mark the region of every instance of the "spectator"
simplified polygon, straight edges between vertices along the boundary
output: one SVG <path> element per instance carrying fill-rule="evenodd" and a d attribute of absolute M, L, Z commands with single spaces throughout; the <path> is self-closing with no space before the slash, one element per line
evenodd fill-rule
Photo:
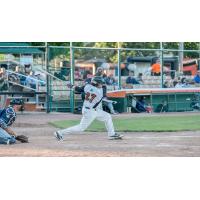
<path fill-rule="evenodd" d="M 88 72 L 87 77 L 85 80 L 85 83 L 88 84 L 92 83 L 91 82 L 91 78 L 92 80 L 93 76 L 90 72 L 89 74 Z"/>
<path fill-rule="evenodd" d="M 114 77 L 113 78 L 113 74 L 110 74 L 109 76 L 105 78 L 105 81 L 107 85 L 115 85 L 116 83 L 116 81 Z"/>
<path fill-rule="evenodd" d="M 39 85 L 44 86 L 45 86 L 46 83 L 45 80 L 44 74 L 43 74 L 39 72 L 35 72 L 33 77 L 38 80 L 39 80 Z"/>
<path fill-rule="evenodd" d="M 45 86 L 45 81 L 41 80 L 40 80 L 39 76 L 40 78 L 40 73 L 36 72 L 37 73 L 31 72 L 30 75 L 27 76 L 26 81 L 26 85 L 30 86 L 31 88 L 35 89 L 37 88 L 37 84 L 43 86 Z"/>
<path fill-rule="evenodd" d="M 190 106 L 191 106 L 193 110 L 200 110 L 200 105 L 199 96 L 197 93 L 197 96 L 196 94 L 192 100 L 192 102 Z"/>
<path fill-rule="evenodd" d="M 146 103 L 143 96 L 138 100 L 137 99 L 136 105 L 136 109 L 140 112 L 146 112 L 146 108 L 144 107 L 146 107 Z"/>
<path fill-rule="evenodd" d="M 139 73 L 136 79 L 136 81 L 137 81 L 141 84 L 144 82 L 142 78 L 143 74 L 141 73 Z"/>
<path fill-rule="evenodd" d="M 182 88 L 189 87 L 188 81 L 187 81 L 185 77 L 184 77 L 182 78 L 180 79 L 182 80 L 179 80 L 175 87 L 178 88 Z"/>
<path fill-rule="evenodd" d="M 183 77 L 181 81 L 183 86 L 184 87 L 190 87 L 189 80 L 184 77 L 184 79 Z"/>
<path fill-rule="evenodd" d="M 36 89 L 36 83 L 37 83 L 33 74 L 33 72 L 31 72 L 30 75 L 27 76 L 26 81 L 26 85 L 32 87 L 30 88 Z"/>
<path fill-rule="evenodd" d="M 102 67 L 98 67 L 96 72 L 95 76 L 102 76 L 103 78 L 107 77 L 106 74 L 105 75 Z"/>
<path fill-rule="evenodd" d="M 163 100 L 161 104 L 160 104 L 156 107 L 155 112 L 160 112 L 158 113 L 163 112 L 168 112 L 168 104 L 166 100 Z"/>
<path fill-rule="evenodd" d="M 165 81 L 163 85 L 163 88 L 169 88 L 170 86 L 169 87 L 169 82 L 167 81 Z"/>
<path fill-rule="evenodd" d="M 194 82 L 199 84 L 200 82 L 200 71 L 197 71 L 197 73 L 194 78 Z"/>
<path fill-rule="evenodd" d="M 82 77 L 83 75 L 83 80 L 87 79 L 87 75 L 92 73 L 88 70 L 86 70 L 85 72 L 84 70 Z"/>
<path fill-rule="evenodd" d="M 138 99 L 137 99 L 133 97 L 132 99 L 132 103 L 131 112 L 134 113 L 139 113 L 143 112 L 152 113 L 153 110 L 151 106 L 145 102 L 145 98 L 146 97 L 142 96 Z"/>
<path fill-rule="evenodd" d="M 182 88 L 182 84 L 180 80 L 177 81 L 173 83 L 175 84 L 174 87 L 177 88 Z"/>
<path fill-rule="evenodd" d="M 148 76 L 151 75 L 152 67 L 149 67 L 149 69 L 148 67 L 144 73 L 147 77 Z"/>
<path fill-rule="evenodd" d="M 17 72 L 19 73 L 20 84 L 22 85 L 25 85 L 26 83 L 26 77 L 25 73 L 21 72 Z"/>
<path fill-rule="evenodd" d="M 8 77 L 8 80 L 15 83 L 20 83 L 20 79 L 19 76 L 13 73 L 10 73 Z"/>
<path fill-rule="evenodd" d="M 129 72 L 130 75 L 128 76 L 126 80 L 126 84 L 141 84 L 132 76 L 134 76 L 134 72 Z"/>
<path fill-rule="evenodd" d="M 81 75 L 79 71 L 76 71 L 74 72 L 75 80 L 79 80 L 77 81 L 81 80 Z"/>
<path fill-rule="evenodd" d="M 175 80 L 171 79 L 169 80 L 168 81 L 168 87 L 170 88 L 174 88 L 174 81 Z"/>
<path fill-rule="evenodd" d="M 25 73 L 28 74 L 31 72 L 31 65 L 29 64 L 25 64 L 24 67 Z"/>
<path fill-rule="evenodd" d="M 156 63 L 154 63 L 151 67 L 151 71 L 153 76 L 160 76 L 160 69 L 161 71 L 160 60 L 158 59 L 157 58 Z"/>
<path fill-rule="evenodd" d="M 181 81 L 177 78 L 175 78 L 172 83 L 173 87 L 177 87 L 176 86 L 178 83 L 179 82 Z"/>
<path fill-rule="evenodd" d="M 16 118 L 16 116 L 15 107 L 12 107 L 10 106 L 0 110 L 0 144 L 12 144 L 16 143 L 16 138 L 15 140 L 16 135 L 14 131 L 8 127 L 11 126 L 13 124 Z"/>

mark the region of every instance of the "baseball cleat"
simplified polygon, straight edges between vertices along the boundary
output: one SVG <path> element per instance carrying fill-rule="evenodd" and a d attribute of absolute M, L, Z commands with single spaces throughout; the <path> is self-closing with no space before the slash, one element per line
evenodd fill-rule
<path fill-rule="evenodd" d="M 63 141 L 63 137 L 57 130 L 54 134 L 57 140 L 59 141 Z"/>
<path fill-rule="evenodd" d="M 109 137 L 109 140 L 113 140 L 122 139 L 123 135 L 117 134 L 114 135 Z"/>

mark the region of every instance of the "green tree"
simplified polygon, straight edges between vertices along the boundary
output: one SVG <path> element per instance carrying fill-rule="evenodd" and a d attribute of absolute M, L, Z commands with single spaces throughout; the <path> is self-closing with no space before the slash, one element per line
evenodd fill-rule
<path fill-rule="evenodd" d="M 199 42 L 185 42 L 184 45 L 184 49 L 187 50 L 199 50 Z M 184 57 L 195 58 L 199 58 L 199 53 L 197 52 L 184 52 Z"/>
<path fill-rule="evenodd" d="M 103 50 L 95 49 L 81 49 L 83 48 L 77 49 L 77 47 L 74 51 L 75 59 L 89 60 L 90 59 L 104 59 L 108 62 L 116 63 L 118 59 L 117 50 L 109 50 L 101 49 Z M 55 48 L 51 48 L 50 51 L 50 56 L 51 58 L 58 57 L 69 60 L 70 56 L 70 52 L 69 48 L 56 48 L 56 46 L 63 46 L 68 47 L 70 46 L 70 42 L 48 42 L 49 47 L 50 46 L 55 46 Z M 119 42 L 120 46 L 120 47 L 124 48 L 145 49 L 159 49 L 160 47 L 160 42 Z M 121 50 L 120 57 L 121 61 L 124 62 L 126 61 L 127 57 L 132 56 L 154 56 L 158 55 L 159 52 L 154 50 L 150 51 L 140 50 L 132 50 L 128 49 L 130 50 Z M 115 42 L 73 42 L 73 46 L 78 47 L 87 47 L 108 48 L 117 48 L 119 43 Z M 185 42 L 184 44 L 184 48 L 186 49 L 193 50 L 199 50 L 199 43 L 197 42 Z M 166 49 L 179 49 L 179 42 L 163 42 L 163 48 Z M 198 58 L 200 53 L 196 52 L 185 52 L 184 55 L 185 56 L 192 58 Z M 38 46 L 45 45 L 45 43 L 43 42 L 30 42 L 30 44 L 34 46 Z M 177 52 L 173 52 L 173 55 L 178 55 L 178 50 Z"/>

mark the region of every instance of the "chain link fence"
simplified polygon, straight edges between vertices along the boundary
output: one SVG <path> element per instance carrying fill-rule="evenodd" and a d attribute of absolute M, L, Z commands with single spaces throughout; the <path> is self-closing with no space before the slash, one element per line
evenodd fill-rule
<path fill-rule="evenodd" d="M 28 104 L 35 104 L 32 109 L 41 108 L 49 112 L 54 111 L 73 112 L 80 111 L 82 104 L 82 99 L 81 95 L 68 88 L 68 84 L 82 86 L 89 82 L 91 78 L 101 71 L 107 87 L 107 91 L 115 91 L 121 89 L 131 89 L 135 90 L 163 88 L 190 88 L 199 87 L 199 83 L 194 79 L 199 69 L 200 63 L 200 49 L 191 50 L 186 48 L 181 49 L 177 46 L 170 50 L 168 43 L 156 43 L 152 49 L 146 44 L 148 48 L 143 48 L 137 43 L 133 48 L 117 47 L 94 47 L 72 46 L 59 46 L 49 46 L 46 42 L 46 46 L 0 46 L 0 80 L 1 106 L 7 104 L 6 100 L 14 98 L 22 98 Z"/>

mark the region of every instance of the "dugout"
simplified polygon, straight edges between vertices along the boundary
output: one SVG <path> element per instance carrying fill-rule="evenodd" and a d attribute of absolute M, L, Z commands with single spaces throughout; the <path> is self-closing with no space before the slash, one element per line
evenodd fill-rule
<path fill-rule="evenodd" d="M 109 99 L 119 102 L 118 104 L 114 105 L 115 110 L 116 110 L 121 113 L 124 112 L 130 112 L 131 102 L 131 98 L 136 98 L 136 99 L 142 96 L 146 97 L 145 98 L 145 101 L 152 106 L 154 112 L 156 112 L 158 106 L 164 102 L 166 102 L 168 106 L 168 112 L 178 112 L 191 111 L 194 109 L 191 107 L 192 101 L 197 94 L 200 95 L 200 89 L 198 88 L 180 88 L 178 89 L 174 88 L 170 88 L 166 89 L 162 88 L 156 89 L 158 88 L 153 88 L 151 89 L 127 89 L 115 91 L 112 91 L 108 92 L 108 95 Z"/>

